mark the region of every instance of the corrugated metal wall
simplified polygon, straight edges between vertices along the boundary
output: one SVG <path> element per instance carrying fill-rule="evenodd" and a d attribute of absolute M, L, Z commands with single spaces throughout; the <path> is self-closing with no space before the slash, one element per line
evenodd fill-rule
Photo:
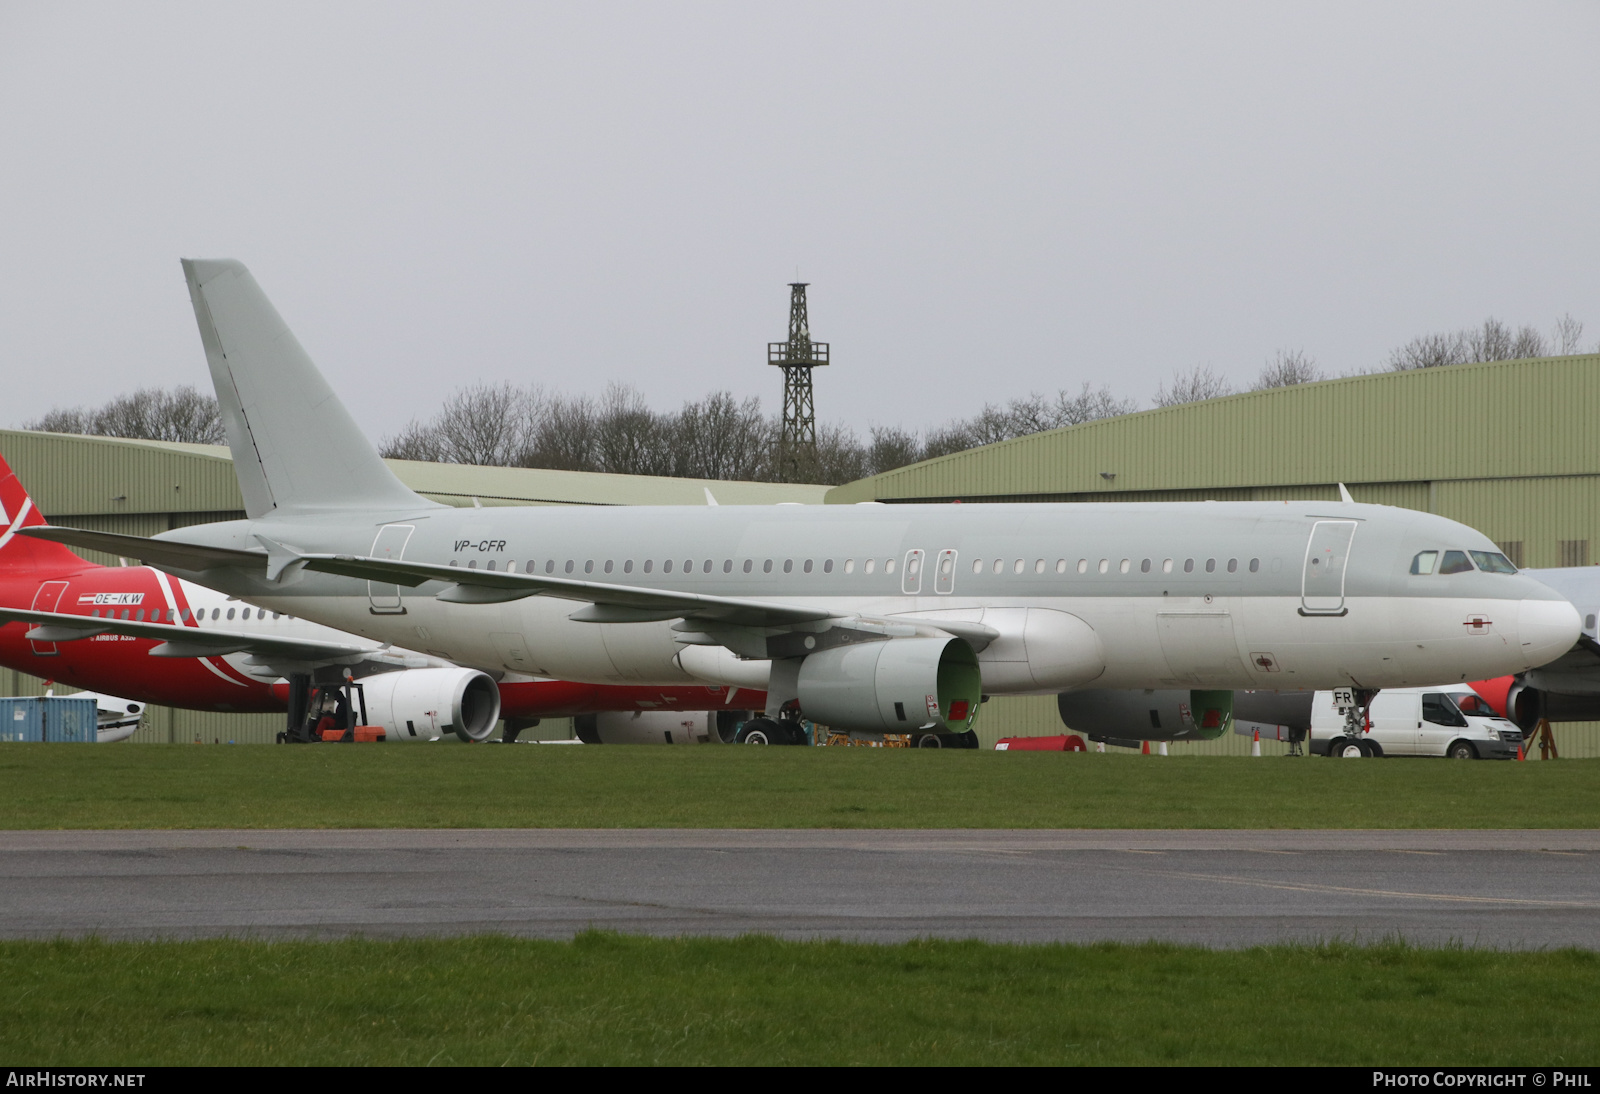
<path fill-rule="evenodd" d="M 1245 489 L 1275 486 L 1306 488 L 1338 482 L 1382 484 L 1600 474 L 1600 432 L 1593 427 L 1591 410 L 1600 405 L 1600 357 L 1589 355 L 1479 364 L 1346 378 L 1160 409 L 1020 438 L 892 471 L 829 491 L 828 501 L 1116 495 L 1156 491 Z"/>

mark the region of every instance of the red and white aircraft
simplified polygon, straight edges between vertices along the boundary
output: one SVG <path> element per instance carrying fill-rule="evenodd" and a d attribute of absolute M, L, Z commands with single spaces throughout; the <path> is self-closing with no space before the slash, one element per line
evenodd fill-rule
<path fill-rule="evenodd" d="M 289 672 L 360 680 L 364 688 L 368 723 L 384 727 L 388 740 L 437 739 L 448 732 L 469 740 L 486 740 L 500 717 L 511 721 L 599 713 L 599 739 L 617 742 L 675 740 L 717 739 L 715 712 L 763 708 L 765 693 L 728 687 L 595 685 L 506 673 L 497 680 L 434 655 L 383 644 L 242 602 L 146 566 L 106 567 L 86 561 L 62 545 L 17 535 L 18 530 L 47 523 L 7 464 L 0 457 L 0 665 L 98 693 L 181 708 L 230 712 L 286 711 Z M 673 712 L 713 712 L 697 719 Z"/>

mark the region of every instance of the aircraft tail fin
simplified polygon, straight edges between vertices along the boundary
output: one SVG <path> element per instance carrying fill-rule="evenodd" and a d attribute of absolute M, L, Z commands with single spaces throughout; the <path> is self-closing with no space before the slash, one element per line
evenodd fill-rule
<path fill-rule="evenodd" d="M 429 508 L 440 507 L 407 489 L 385 465 L 245 266 L 234 260 L 182 260 L 183 267 L 248 516 L 253 519 L 273 515 Z"/>
<path fill-rule="evenodd" d="M 62 544 L 17 535 L 19 529 L 45 525 L 49 522 L 39 513 L 27 491 L 5 461 L 0 456 L 0 572 L 26 572 L 49 573 L 73 571 L 92 565 Z"/>

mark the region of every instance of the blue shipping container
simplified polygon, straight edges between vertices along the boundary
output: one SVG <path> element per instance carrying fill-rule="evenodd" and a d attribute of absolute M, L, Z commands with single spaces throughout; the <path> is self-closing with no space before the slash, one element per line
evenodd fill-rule
<path fill-rule="evenodd" d="M 95 699 L 64 697 L 28 697 L 24 698 L 0 698 L 0 741 L 90 743 L 97 742 L 98 709 Z"/>

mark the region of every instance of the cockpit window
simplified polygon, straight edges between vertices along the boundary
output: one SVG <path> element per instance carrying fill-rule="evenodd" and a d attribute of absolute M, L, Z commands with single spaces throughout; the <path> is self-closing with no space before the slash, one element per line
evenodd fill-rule
<path fill-rule="evenodd" d="M 1465 552 L 1456 550 L 1450 550 L 1445 552 L 1438 572 L 1446 575 L 1472 571 L 1473 567 Z"/>
<path fill-rule="evenodd" d="M 1471 551 L 1471 557 L 1481 571 L 1493 573 L 1513 573 L 1517 572 L 1516 568 L 1505 555 L 1497 552 Z"/>
<path fill-rule="evenodd" d="M 1428 575 L 1434 573 L 1437 565 L 1439 552 L 1435 550 L 1421 551 L 1414 558 L 1411 564 L 1410 573 L 1414 575 Z"/>

